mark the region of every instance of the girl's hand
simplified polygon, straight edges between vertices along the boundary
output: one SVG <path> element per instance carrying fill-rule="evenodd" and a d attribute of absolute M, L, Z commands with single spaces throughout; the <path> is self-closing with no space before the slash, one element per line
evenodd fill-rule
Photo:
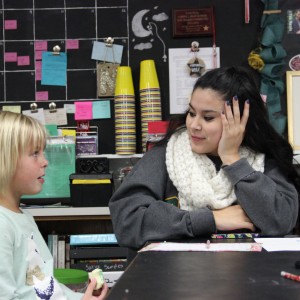
<path fill-rule="evenodd" d="M 222 231 L 230 231 L 240 229 L 248 229 L 252 231 L 255 231 L 255 227 L 254 225 L 248 217 L 240 205 L 233 205 L 220 210 L 216 210 L 212 211 L 215 220 L 216 228 L 217 230 Z"/>
<path fill-rule="evenodd" d="M 89 284 L 83 297 L 82 296 L 82 300 L 104 300 L 108 292 L 108 287 L 106 282 L 104 282 L 104 283 L 101 290 L 101 294 L 98 296 L 93 296 L 94 287 L 95 288 L 97 283 L 95 278 L 93 278 Z"/>
<path fill-rule="evenodd" d="M 229 165 L 235 162 L 240 159 L 239 152 L 239 148 L 243 140 L 246 126 L 248 120 L 249 114 L 249 101 L 247 100 L 245 101 L 243 115 L 241 119 L 240 114 L 239 105 L 237 97 L 233 97 L 233 112 L 229 102 L 225 102 L 224 109 L 224 113 L 221 113 L 221 118 L 223 126 L 223 130 L 221 138 L 219 142 L 218 153 L 223 163 L 224 164 Z"/>

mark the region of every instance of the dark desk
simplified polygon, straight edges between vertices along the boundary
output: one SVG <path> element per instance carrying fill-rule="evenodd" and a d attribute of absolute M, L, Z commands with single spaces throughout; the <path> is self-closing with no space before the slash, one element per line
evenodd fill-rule
<path fill-rule="evenodd" d="M 221 299 L 242 300 L 295 299 L 300 299 L 300 283 L 279 276 L 282 270 L 296 274 L 300 274 L 294 267 L 295 261 L 300 260 L 300 252 L 267 252 L 263 250 L 262 252 L 147 252 L 139 253 L 108 295 L 107 300 L 169 300 L 202 299 L 217 300 Z"/>

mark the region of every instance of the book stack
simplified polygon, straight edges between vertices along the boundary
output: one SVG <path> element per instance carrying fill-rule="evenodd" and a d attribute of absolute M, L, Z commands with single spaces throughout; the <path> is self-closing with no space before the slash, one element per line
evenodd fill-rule
<path fill-rule="evenodd" d="M 48 247 L 53 257 L 53 267 L 54 269 L 59 268 L 69 268 L 70 266 L 69 253 L 69 236 L 63 235 L 53 234 L 49 234 L 48 237 Z"/>
<path fill-rule="evenodd" d="M 109 287 L 112 287 L 123 273 L 127 265 L 127 248 L 119 246 L 114 234 L 80 234 L 78 235 L 70 235 L 70 267 L 76 269 L 81 269 L 90 272 L 95 269 L 98 268 L 102 269 L 104 277 Z"/>

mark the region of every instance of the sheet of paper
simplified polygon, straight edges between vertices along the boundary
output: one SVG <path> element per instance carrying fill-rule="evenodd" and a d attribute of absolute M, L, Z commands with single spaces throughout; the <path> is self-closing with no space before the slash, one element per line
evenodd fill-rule
<path fill-rule="evenodd" d="M 265 250 L 270 252 L 275 251 L 300 251 L 300 238 L 256 238 L 253 240 L 258 243 L 262 245 L 262 246 Z"/>
<path fill-rule="evenodd" d="M 102 61 L 116 63 L 121 63 L 123 48 L 123 46 L 115 44 L 112 45 L 112 47 L 108 47 L 105 43 L 101 42 L 94 41 L 93 46 L 92 55 L 91 59 Z"/>
<path fill-rule="evenodd" d="M 27 115 L 38 120 L 43 124 L 45 124 L 45 119 L 44 110 L 43 108 L 39 108 L 38 110 L 37 108 L 37 111 L 25 110 L 22 111 L 22 114 Z"/>
<path fill-rule="evenodd" d="M 260 245 L 256 243 L 211 243 L 208 245 L 205 243 L 181 243 L 163 242 L 161 243 L 152 243 L 140 250 L 140 252 L 147 251 L 209 251 L 213 252 L 234 251 L 247 251 L 260 252 L 262 249 Z"/>
<path fill-rule="evenodd" d="M 178 114 L 183 113 L 187 110 L 189 101 L 193 86 L 198 77 L 191 77 L 189 69 L 187 65 L 189 61 L 195 57 L 195 55 L 190 48 L 176 48 L 172 49 L 169 49 L 169 80 L 170 102 L 170 114 Z M 201 59 L 205 65 L 205 70 L 209 70 L 213 68 L 213 48 L 208 47 L 206 48 L 201 48 L 197 54 L 197 58 Z M 221 66 L 220 65 L 220 50 L 217 46 L 216 50 L 217 52 L 217 67 Z"/>
<path fill-rule="evenodd" d="M 69 179 L 69 175 L 75 172 L 75 137 L 53 137 L 48 140 L 47 145 L 45 151 L 45 156 L 49 163 L 48 167 L 46 169 L 45 181 L 41 192 L 35 195 L 25 196 L 21 198 L 53 198 L 70 197 Z"/>
<path fill-rule="evenodd" d="M 62 52 L 58 54 L 60 55 L 55 55 L 51 52 L 43 52 L 42 55 L 42 77 L 41 84 L 44 85 L 65 86 L 66 86 L 66 80 L 67 60 L 66 53 Z"/>

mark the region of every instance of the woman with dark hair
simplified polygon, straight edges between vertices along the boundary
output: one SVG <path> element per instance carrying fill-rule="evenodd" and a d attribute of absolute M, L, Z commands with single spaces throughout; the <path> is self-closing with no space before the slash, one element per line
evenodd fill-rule
<path fill-rule="evenodd" d="M 138 249 L 148 241 L 171 240 L 204 236 L 217 232 L 248 231 L 257 232 L 267 236 L 281 236 L 289 233 L 294 229 L 298 214 L 298 201 L 299 177 L 293 164 L 293 150 L 287 141 L 277 133 L 268 121 L 266 109 L 253 76 L 247 69 L 240 67 L 224 67 L 209 71 L 197 80 L 193 89 L 187 112 L 183 115 L 173 117 L 170 121 L 168 131 L 164 139 L 144 155 L 111 198 L 109 205 L 115 234 L 120 245 Z"/>

